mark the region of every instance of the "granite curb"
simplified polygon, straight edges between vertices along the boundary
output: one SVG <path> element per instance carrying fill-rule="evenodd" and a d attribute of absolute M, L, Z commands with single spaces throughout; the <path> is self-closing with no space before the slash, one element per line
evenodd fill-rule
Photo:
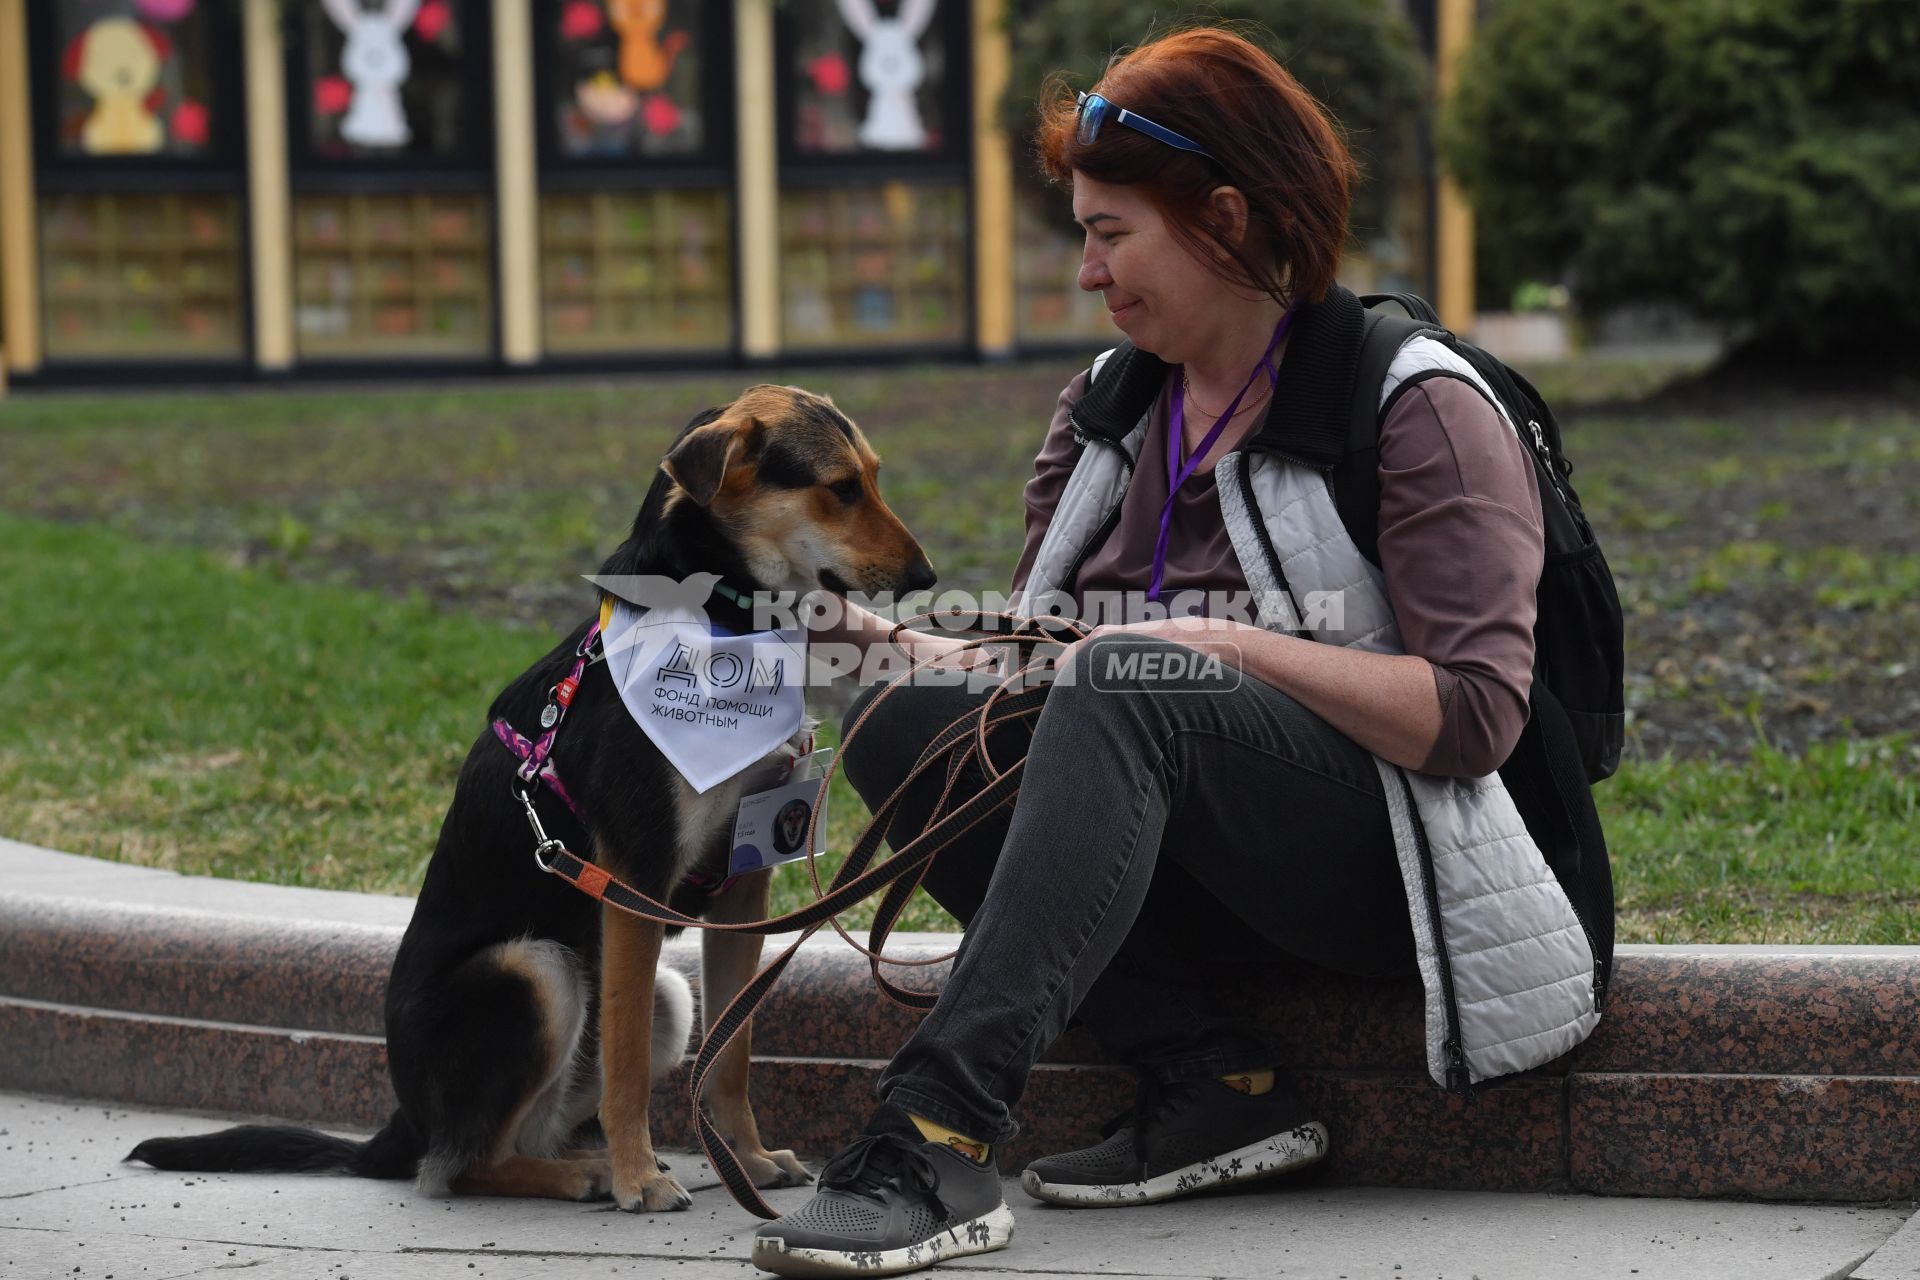
<path fill-rule="evenodd" d="M 1913 1196 L 1920 1184 L 1920 948 L 1628 947 L 1621 948 L 1607 1016 L 1586 1045 L 1552 1065 L 1456 1099 L 1426 1079 L 1417 983 L 1349 979 L 1302 966 L 1240 979 L 1231 993 L 1257 1014 L 1334 1133 L 1333 1154 L 1311 1177 L 1318 1182 L 1451 1189 L 1867 1201 Z M 0 1088 L 360 1127 L 376 1127 L 391 1109 L 379 1019 L 386 972 L 411 904 L 406 900 L 202 879 L 78 858 L 0 840 Z M 914 1020 L 876 994 L 867 961 L 829 934 L 809 940 L 756 1021 L 755 1105 L 764 1133 L 808 1152 L 830 1151 L 863 1121 L 879 1070 Z M 1023 1131 L 1003 1153 L 1013 1168 L 1043 1151 L 1079 1144 L 1131 1098 L 1132 1080 L 1076 1032 L 1052 1046 L 1022 1108 Z M 690 1142 L 684 1081 L 673 1080 L 656 1097 L 657 1137 L 668 1144 Z M 950 951 L 957 935 L 899 935 L 889 953 L 918 959 Z M 698 983 L 698 940 L 670 942 L 667 959 Z M 946 967 L 903 970 L 913 985 L 937 985 Z"/>

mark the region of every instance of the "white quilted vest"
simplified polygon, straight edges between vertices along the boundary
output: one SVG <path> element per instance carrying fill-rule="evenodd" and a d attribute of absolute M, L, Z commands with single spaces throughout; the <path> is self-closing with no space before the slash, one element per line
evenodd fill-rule
<path fill-rule="evenodd" d="M 1596 1025 L 1595 964 L 1589 939 L 1496 773 L 1476 780 L 1438 777 L 1400 768 L 1376 757 L 1396 842 L 1425 992 L 1427 1064 L 1434 1081 L 1453 1088 L 1543 1065 L 1579 1044 Z M 1357 550 L 1340 521 L 1326 475 L 1270 454 L 1235 451 L 1217 460 L 1215 473 L 1222 514 L 1264 627 L 1308 634 L 1321 641 L 1390 655 L 1405 652 L 1380 571 Z M 1059 589 L 1082 549 L 1125 493 L 1148 426 L 1145 416 L 1122 441 L 1127 457 L 1101 443 L 1088 444 L 1070 477 L 1014 612 L 1028 615 L 1071 606 Z M 1380 390 L 1382 405 L 1406 377 L 1441 368 L 1469 379 L 1498 407 L 1490 389 L 1461 358 L 1436 341 L 1416 336 L 1401 348 Z M 1309 609 L 1304 627 L 1294 601 L 1339 592 L 1342 609 Z M 1256 521 L 1264 526 L 1279 566 L 1270 563 Z"/>

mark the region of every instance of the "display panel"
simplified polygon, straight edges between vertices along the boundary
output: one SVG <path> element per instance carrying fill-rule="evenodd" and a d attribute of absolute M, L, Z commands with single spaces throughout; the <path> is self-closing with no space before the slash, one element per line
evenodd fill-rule
<path fill-rule="evenodd" d="M 964 43 L 965 0 L 793 0 L 783 7 L 783 79 L 787 89 L 784 146 L 790 157 L 819 159 L 861 156 L 960 157 L 965 81 L 959 62 Z"/>
<path fill-rule="evenodd" d="M 220 5 L 189 0 L 70 0 L 41 8 L 42 21 L 49 23 L 59 72 L 52 80 L 51 158 L 57 162 L 152 157 L 192 161 L 211 158 L 232 121 L 227 118 L 227 96 L 217 91 L 216 79 L 223 52 Z"/>
<path fill-rule="evenodd" d="M 665 190 L 548 193 L 542 197 L 541 233 L 543 314 L 546 345 L 551 351 L 573 353 L 643 353 L 647 350 L 727 347 L 732 338 L 731 239 L 728 196 L 723 191 Z"/>
<path fill-rule="evenodd" d="M 725 80 L 727 52 L 709 5 L 690 0 L 560 0 L 535 9 L 543 24 L 543 95 L 553 159 L 562 162 L 698 158 L 724 139 L 718 123 L 711 120 L 709 74 Z"/>
<path fill-rule="evenodd" d="M 958 185 L 893 183 L 786 191 L 781 199 L 784 341 L 794 348 L 936 343 L 961 340 L 967 331 L 967 224 L 964 188 Z"/>
<path fill-rule="evenodd" d="M 1065 218 L 1067 199 L 1061 195 L 1062 218 L 1046 219 L 1024 195 L 1015 199 L 1016 332 L 1020 339 L 1044 341 L 1117 336 L 1100 293 L 1081 291 L 1077 282 L 1083 254 L 1083 233 Z"/>
<path fill-rule="evenodd" d="M 237 198 L 222 193 L 138 194 L 72 192 L 44 196 L 40 204 L 45 349 L 49 357 L 186 357 L 231 358 L 244 354 L 245 330 Z"/>
<path fill-rule="evenodd" d="M 296 165 L 331 167 L 485 167 L 490 136 L 487 86 L 492 65 L 478 8 L 469 0 L 288 0 L 290 117 Z"/>
<path fill-rule="evenodd" d="M 483 355 L 492 349 L 492 265 L 488 199 L 472 193 L 308 193 L 295 197 L 296 298 L 295 315 L 297 347 L 303 356 Z"/>

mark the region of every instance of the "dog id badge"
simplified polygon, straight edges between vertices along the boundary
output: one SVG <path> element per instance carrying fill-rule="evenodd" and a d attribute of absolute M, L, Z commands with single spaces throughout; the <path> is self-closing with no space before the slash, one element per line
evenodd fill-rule
<path fill-rule="evenodd" d="M 701 613 L 679 608 L 640 610 L 618 601 L 601 638 L 608 667 L 629 713 L 696 792 L 704 792 L 772 753 L 798 731 L 804 715 L 805 635 L 799 629 L 750 632 L 742 635 L 714 634 Z"/>
<path fill-rule="evenodd" d="M 807 830 L 816 807 L 819 815 L 811 848 L 816 857 L 824 851 L 827 822 L 827 792 L 821 779 L 834 754 L 831 748 L 823 748 L 796 762 L 787 782 L 742 798 L 734 825 L 728 874 L 738 875 L 806 857 Z"/>

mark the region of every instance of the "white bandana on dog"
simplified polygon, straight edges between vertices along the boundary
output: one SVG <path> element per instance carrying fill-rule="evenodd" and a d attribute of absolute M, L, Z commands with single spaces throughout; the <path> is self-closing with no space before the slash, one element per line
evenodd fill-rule
<path fill-rule="evenodd" d="M 731 634 L 713 632 L 701 611 L 679 607 L 643 610 L 615 601 L 601 639 L 609 670 L 631 715 L 696 792 L 705 792 L 774 751 L 800 728 L 805 710 L 805 635 L 799 628 Z"/>

